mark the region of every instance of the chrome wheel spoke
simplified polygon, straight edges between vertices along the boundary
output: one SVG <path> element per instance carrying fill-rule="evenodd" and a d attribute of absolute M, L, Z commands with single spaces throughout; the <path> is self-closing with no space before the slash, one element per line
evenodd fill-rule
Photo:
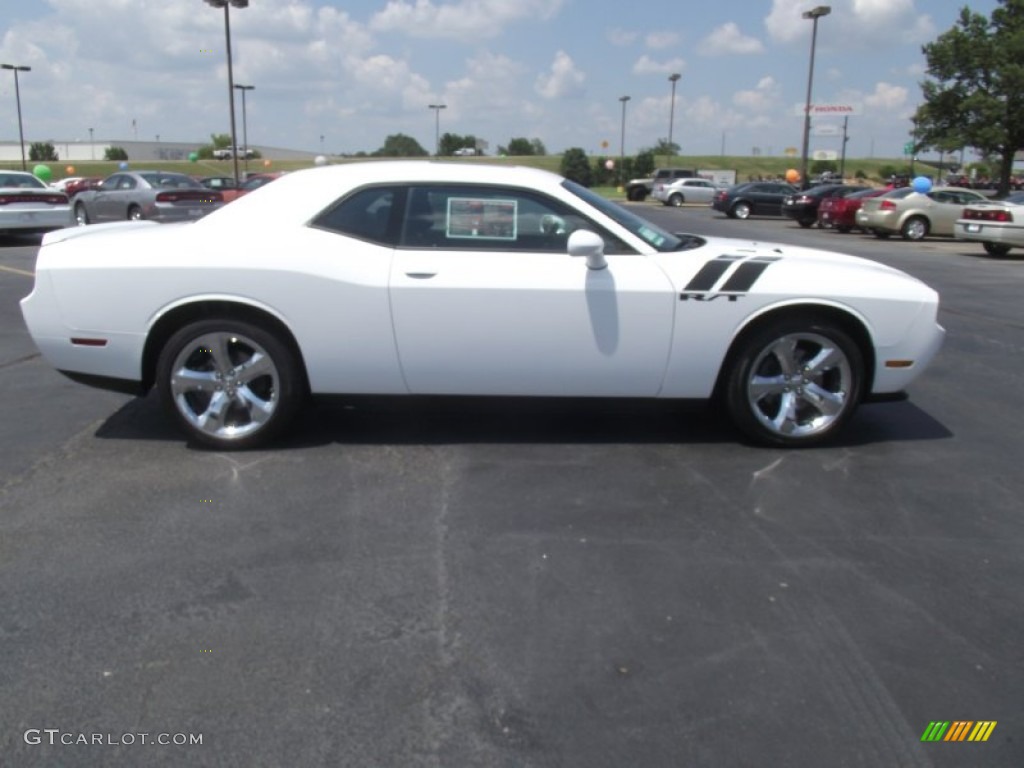
<path fill-rule="evenodd" d="M 837 347 L 833 346 L 822 346 L 817 354 L 810 360 L 804 363 L 804 366 L 807 370 L 809 376 L 820 376 L 823 372 L 836 367 L 845 361 L 845 357 Z"/>
<path fill-rule="evenodd" d="M 253 423 L 262 424 L 272 415 L 275 403 L 271 400 L 265 400 L 261 398 L 246 386 L 242 386 L 237 390 L 236 399 L 237 404 L 244 409 Z"/>
<path fill-rule="evenodd" d="M 796 409 L 797 405 L 797 398 L 791 391 L 783 394 L 778 412 L 773 420 L 771 420 L 772 425 L 778 433 L 787 435 L 793 433 L 798 426 Z"/>
<path fill-rule="evenodd" d="M 798 340 L 792 337 L 786 337 L 779 340 L 770 348 L 769 352 L 777 361 L 784 374 L 788 375 L 796 372 L 798 364 L 796 358 L 796 349 Z"/>
<path fill-rule="evenodd" d="M 827 390 L 816 384 L 812 383 L 806 386 L 804 390 L 804 399 L 824 416 L 830 419 L 835 418 L 842 410 L 846 402 L 845 394 L 841 392 L 834 392 Z"/>
<path fill-rule="evenodd" d="M 755 375 L 752 379 L 748 388 L 751 399 L 757 402 L 768 396 L 782 394 L 788 385 L 788 383 L 785 376 L 759 376 Z"/>
<path fill-rule="evenodd" d="M 215 374 L 207 371 L 201 371 L 185 368 L 179 368 L 173 375 L 171 381 L 172 392 L 177 396 L 194 392 L 203 392 L 210 393 L 214 392 L 217 385 Z"/>
<path fill-rule="evenodd" d="M 256 351 L 251 358 L 235 368 L 235 375 L 239 384 L 246 384 L 262 376 L 269 375 L 273 375 L 274 369 L 272 362 L 265 354 Z"/>
<path fill-rule="evenodd" d="M 226 412 L 231 403 L 231 398 L 222 391 L 214 394 L 204 412 L 196 415 L 194 421 L 197 427 L 207 432 L 216 434 L 223 430 Z"/>

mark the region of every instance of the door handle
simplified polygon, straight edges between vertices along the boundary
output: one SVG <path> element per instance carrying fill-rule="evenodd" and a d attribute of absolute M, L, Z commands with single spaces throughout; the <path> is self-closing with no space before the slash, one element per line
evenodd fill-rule
<path fill-rule="evenodd" d="M 428 271 L 423 271 L 419 272 L 405 272 L 406 276 L 415 279 L 429 279 L 435 277 L 437 273 L 436 271 L 426 272 Z"/>

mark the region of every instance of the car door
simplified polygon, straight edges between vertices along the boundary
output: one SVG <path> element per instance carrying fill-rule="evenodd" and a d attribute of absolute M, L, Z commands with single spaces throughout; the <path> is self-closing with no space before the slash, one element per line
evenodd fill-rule
<path fill-rule="evenodd" d="M 89 200 L 88 211 L 90 219 L 94 222 L 101 222 L 109 219 L 109 210 L 111 206 L 111 199 L 116 193 L 123 174 L 114 174 L 101 182 Z"/>
<path fill-rule="evenodd" d="M 401 237 L 392 264 L 390 291 L 395 336 L 403 374 L 411 393 L 442 394 L 580 396 L 653 396 L 659 392 L 667 364 L 676 299 L 669 279 L 658 266 L 562 202 L 527 189 L 461 184 L 410 186 Z M 579 228 L 599 233 L 606 242 L 607 269 L 589 270 L 584 260 L 567 255 L 568 234 Z"/>
<path fill-rule="evenodd" d="M 103 221 L 122 220 L 127 218 L 128 200 L 137 184 L 135 178 L 127 174 L 115 174 L 104 182 L 103 187 L 96 198 L 96 221 Z"/>
<path fill-rule="evenodd" d="M 756 189 L 752 192 L 753 212 L 757 214 L 766 215 L 781 215 L 782 200 L 785 193 L 783 189 L 780 185 L 772 183 L 765 183 L 757 185 Z"/>
<path fill-rule="evenodd" d="M 986 198 L 976 193 L 965 190 L 945 190 L 936 194 L 938 198 L 931 230 L 933 234 L 942 235 L 954 235 L 955 221 L 960 218 L 966 205 L 979 202 Z"/>

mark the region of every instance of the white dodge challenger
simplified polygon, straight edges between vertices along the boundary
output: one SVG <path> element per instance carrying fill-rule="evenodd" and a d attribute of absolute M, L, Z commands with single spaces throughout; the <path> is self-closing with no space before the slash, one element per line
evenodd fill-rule
<path fill-rule="evenodd" d="M 535 168 L 404 161 L 340 165 L 293 173 L 191 224 L 126 222 L 52 232 L 43 237 L 33 292 L 20 303 L 31 336 L 49 364 L 78 382 L 140 394 L 155 385 L 173 418 L 193 440 L 222 449 L 254 447 L 281 433 L 309 394 L 540 396 L 718 399 L 741 432 L 757 442 L 786 446 L 812 445 L 835 434 L 864 400 L 895 399 L 923 371 L 942 343 L 937 292 L 907 274 L 868 260 L 805 248 L 670 233 L 574 183 Z"/>

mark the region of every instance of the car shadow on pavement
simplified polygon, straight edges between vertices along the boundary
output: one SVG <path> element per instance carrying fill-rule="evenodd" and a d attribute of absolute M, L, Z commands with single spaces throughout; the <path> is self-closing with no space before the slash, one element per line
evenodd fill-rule
<path fill-rule="evenodd" d="M 497 443 L 502 444 L 713 444 L 745 442 L 716 407 L 700 402 L 556 398 L 394 397 L 361 396 L 318 398 L 308 403 L 286 435 L 271 447 L 277 450 L 299 449 L 332 444 L 400 445 Z M 953 436 L 946 427 L 911 402 L 863 405 L 837 440 L 829 443 L 829 447 L 855 447 L 878 443 L 945 439 Z M 186 441 L 161 408 L 154 394 L 133 399 L 113 414 L 96 431 L 97 438 L 115 440 Z M 190 444 L 191 449 L 205 450 L 200 444 Z"/>

